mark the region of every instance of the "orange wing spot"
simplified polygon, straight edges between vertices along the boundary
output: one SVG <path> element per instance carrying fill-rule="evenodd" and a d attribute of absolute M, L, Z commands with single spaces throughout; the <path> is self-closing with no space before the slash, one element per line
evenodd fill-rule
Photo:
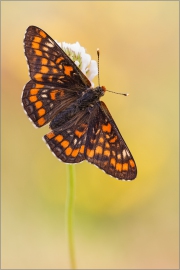
<path fill-rule="evenodd" d="M 34 49 L 39 49 L 40 44 L 35 42 L 32 42 L 31 47 Z"/>
<path fill-rule="evenodd" d="M 115 167 L 116 162 L 114 158 L 111 158 L 110 163 L 112 165 Z"/>
<path fill-rule="evenodd" d="M 48 59 L 46 58 L 42 58 L 41 61 L 42 66 L 43 65 L 47 65 L 48 61 Z"/>
<path fill-rule="evenodd" d="M 56 99 L 56 95 L 58 91 L 59 90 L 53 90 L 50 94 L 52 100 L 55 100 Z"/>
<path fill-rule="evenodd" d="M 96 142 L 96 138 L 94 140 L 92 139 L 89 141 L 93 144 L 97 143 Z"/>
<path fill-rule="evenodd" d="M 63 140 L 63 136 L 61 135 L 57 135 L 55 138 L 56 141 L 61 142 Z"/>
<path fill-rule="evenodd" d="M 44 117 L 42 117 L 37 121 L 39 126 L 45 125 L 44 124 L 46 121 Z"/>
<path fill-rule="evenodd" d="M 109 142 L 108 144 L 106 141 L 105 146 L 106 148 L 110 148 Z"/>
<path fill-rule="evenodd" d="M 40 30 L 39 34 L 44 38 L 46 38 L 47 35 L 43 32 L 45 31 Z"/>
<path fill-rule="evenodd" d="M 35 88 L 44 88 L 44 85 L 42 84 L 37 84 L 36 82 Z"/>
<path fill-rule="evenodd" d="M 56 74 L 57 72 L 58 74 L 58 69 L 54 68 L 53 67 L 52 72 Z"/>
<path fill-rule="evenodd" d="M 81 145 L 80 149 L 80 153 L 83 154 L 84 153 L 85 145 Z"/>
<path fill-rule="evenodd" d="M 80 149 L 77 149 L 73 150 L 73 151 L 71 155 L 74 157 L 76 157 L 78 154 Z"/>
<path fill-rule="evenodd" d="M 38 73 L 37 72 L 34 76 L 34 79 L 38 81 L 43 81 L 42 76 L 42 74 Z"/>
<path fill-rule="evenodd" d="M 31 102 L 36 102 L 37 100 L 37 96 L 30 96 L 29 99 Z"/>
<path fill-rule="evenodd" d="M 73 71 L 73 67 L 69 66 L 64 66 L 64 73 L 68 76 L 70 76 L 70 72 Z"/>
<path fill-rule="evenodd" d="M 110 151 L 109 150 L 105 150 L 103 154 L 104 154 L 104 155 L 109 157 L 110 155 Z"/>
<path fill-rule="evenodd" d="M 119 159 L 121 159 L 121 154 L 118 154 L 117 157 Z"/>
<path fill-rule="evenodd" d="M 81 138 L 86 131 L 87 130 L 82 131 L 82 132 L 78 130 L 75 130 L 75 135 L 80 138 Z"/>
<path fill-rule="evenodd" d="M 48 81 L 52 82 L 53 76 L 51 75 L 49 76 L 48 77 Z"/>
<path fill-rule="evenodd" d="M 42 51 L 35 49 L 34 51 L 37 56 L 42 56 Z"/>
<path fill-rule="evenodd" d="M 116 163 L 116 170 L 118 171 L 122 171 L 122 164 L 120 163 Z"/>
<path fill-rule="evenodd" d="M 104 138 L 102 137 L 100 137 L 99 142 L 102 143 L 104 142 Z"/>
<path fill-rule="evenodd" d="M 42 66 L 40 72 L 43 73 L 48 73 L 49 69 L 48 67 L 44 66 Z"/>
<path fill-rule="evenodd" d="M 69 156 L 71 154 L 72 150 L 71 146 L 70 148 L 69 146 L 65 151 L 66 155 Z"/>
<path fill-rule="evenodd" d="M 61 97 L 64 96 L 64 91 L 62 90 L 61 89 L 60 94 Z"/>
<path fill-rule="evenodd" d="M 36 108 L 37 109 L 41 108 L 43 105 L 44 104 L 40 101 L 36 101 L 38 102 L 34 102 L 36 103 L 34 104 Z"/>
<path fill-rule="evenodd" d="M 37 94 L 39 90 L 35 88 L 32 88 L 30 91 L 30 95 L 37 95 Z"/>
<path fill-rule="evenodd" d="M 101 146 L 97 146 L 95 150 L 95 153 L 98 154 L 102 154 L 103 150 Z"/>
<path fill-rule="evenodd" d="M 55 136 L 54 132 L 51 132 L 45 135 L 49 138 L 47 139 L 51 139 Z"/>
<path fill-rule="evenodd" d="M 133 160 L 131 158 L 129 161 L 131 167 L 135 167 L 135 164 Z"/>
<path fill-rule="evenodd" d="M 128 163 L 123 163 L 123 169 L 122 167 L 123 171 L 128 171 Z"/>
<path fill-rule="evenodd" d="M 56 65 L 55 64 L 53 61 L 49 61 L 49 64 L 51 67 Z"/>
<path fill-rule="evenodd" d="M 117 136 L 114 137 L 110 140 L 109 141 L 110 143 L 114 143 L 117 139 Z"/>
<path fill-rule="evenodd" d="M 102 125 L 102 129 L 105 133 L 106 132 L 110 133 L 112 128 L 112 127 L 110 123 L 106 124 L 108 125 Z"/>
<path fill-rule="evenodd" d="M 69 142 L 65 140 L 60 144 L 64 147 L 62 148 L 67 148 L 69 146 Z"/>
<path fill-rule="evenodd" d="M 87 151 L 87 155 L 90 159 L 91 158 L 94 156 L 94 150 L 92 150 L 88 148 Z"/>
<path fill-rule="evenodd" d="M 59 57 L 56 61 L 56 64 L 58 64 L 65 59 L 63 57 Z"/>
<path fill-rule="evenodd" d="M 33 42 L 35 42 L 40 43 L 42 39 L 41 37 L 35 36 L 33 40 Z"/>
<path fill-rule="evenodd" d="M 43 116 L 46 112 L 45 109 L 42 108 L 38 110 L 38 114 L 39 116 Z"/>

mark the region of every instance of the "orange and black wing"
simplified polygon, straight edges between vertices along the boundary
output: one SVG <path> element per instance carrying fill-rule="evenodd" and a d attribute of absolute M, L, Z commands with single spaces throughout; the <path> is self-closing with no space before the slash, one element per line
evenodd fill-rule
<path fill-rule="evenodd" d="M 27 30 L 25 35 L 24 42 L 25 53 L 29 67 L 30 75 L 31 79 L 24 88 L 22 96 L 22 102 L 26 112 L 29 117 L 37 127 L 41 127 L 51 121 L 55 115 L 63 110 L 76 100 L 85 89 L 91 86 L 91 84 L 87 78 L 67 55 L 49 35 L 39 28 L 31 25 Z"/>
<path fill-rule="evenodd" d="M 87 138 L 85 148 L 85 157 L 90 163 L 94 164 L 104 171 L 108 174 L 118 179 L 125 180 L 133 180 L 137 174 L 137 170 L 135 162 L 130 151 L 127 146 L 118 129 L 114 121 L 105 104 L 101 101 L 95 105 L 93 111 L 89 120 L 89 128 L 87 134 Z"/>
<path fill-rule="evenodd" d="M 52 120 L 58 112 L 61 112 L 77 99 L 78 95 L 78 93 L 67 88 L 56 87 L 51 85 L 39 83 L 37 83 L 31 79 L 26 85 L 24 88 L 22 96 L 22 103 L 25 110 L 28 116 L 36 126 L 36 127 L 40 127 L 46 124 Z"/>
<path fill-rule="evenodd" d="M 91 86 L 91 83 L 76 65 L 49 35 L 41 29 L 35 26 L 30 26 L 27 30 L 25 35 L 24 42 L 25 53 L 29 67 L 31 79 L 39 83 L 54 85 L 69 88 L 82 90 L 83 89 Z"/>
<path fill-rule="evenodd" d="M 50 148 L 57 158 L 64 162 L 69 163 L 78 163 L 84 160 L 85 158 L 85 146 L 87 137 L 87 133 L 89 124 L 90 113 L 88 109 L 86 110 L 80 111 L 76 114 L 75 114 L 73 118 L 65 123 L 59 127 L 54 129 L 49 133 L 44 136 L 44 138 L 46 142 Z"/>

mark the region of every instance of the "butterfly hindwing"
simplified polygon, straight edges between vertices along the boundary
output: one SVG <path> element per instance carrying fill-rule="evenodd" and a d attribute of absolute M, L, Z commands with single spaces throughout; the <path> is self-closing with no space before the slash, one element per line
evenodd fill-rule
<path fill-rule="evenodd" d="M 90 114 L 87 109 L 86 111 L 79 111 L 70 121 L 66 122 L 61 126 L 55 129 L 51 132 L 45 135 L 44 138 L 46 142 L 49 146 L 51 150 L 56 156 L 59 159 L 64 162 L 69 163 L 78 163 L 84 160 L 85 158 L 84 153 L 88 127 Z"/>
<path fill-rule="evenodd" d="M 103 170 L 108 174 L 119 179 L 130 180 L 135 179 L 137 172 L 135 162 L 127 146 L 122 137 L 105 104 L 102 101 L 95 105 L 89 121 L 89 127 L 87 135 L 86 147 L 85 154 L 87 160 L 92 163 L 96 165 Z"/>

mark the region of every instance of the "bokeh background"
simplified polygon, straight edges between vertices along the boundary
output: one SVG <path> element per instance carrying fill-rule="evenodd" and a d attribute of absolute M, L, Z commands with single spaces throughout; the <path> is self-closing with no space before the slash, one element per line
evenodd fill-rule
<path fill-rule="evenodd" d="M 97 2 L 73 1 L 2 1 L 1 6 L 1 50 L 2 64 L 1 83 L 2 167 L 1 171 L 2 181 L 2 239 L 1 268 L 6 269 L 66 269 L 70 268 L 65 224 L 66 182 L 66 164 L 59 162 L 51 153 L 41 138 L 49 130 L 48 126 L 36 130 L 26 116 L 21 105 L 21 95 L 23 87 L 29 79 L 27 66 L 23 50 L 23 40 L 26 29 L 29 25 L 35 25 L 43 29 L 54 39 L 71 43 L 78 41 L 84 46 L 93 59 L 97 60 L 96 47 L 100 47 L 100 83 L 113 91 L 130 93 L 129 98 L 108 93 L 103 98 L 133 155 L 138 167 L 138 178 L 131 182 L 117 181 L 94 166 L 85 162 L 76 165 L 76 194 L 74 210 L 74 230 L 77 267 L 81 269 L 178 269 L 178 149 L 178 113 L 179 95 L 178 91 L 179 61 L 178 43 L 179 5 L 178 1 L 101 1 Z M 97 77 L 93 83 L 98 84 Z"/>

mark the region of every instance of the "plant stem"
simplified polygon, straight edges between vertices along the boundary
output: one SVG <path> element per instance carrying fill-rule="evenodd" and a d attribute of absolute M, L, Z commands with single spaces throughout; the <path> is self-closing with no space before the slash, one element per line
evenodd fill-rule
<path fill-rule="evenodd" d="M 67 192 L 66 211 L 66 223 L 67 227 L 68 245 L 69 253 L 71 269 L 76 269 L 75 255 L 74 252 L 74 246 L 73 227 L 73 208 L 75 189 L 75 170 L 74 165 L 67 164 Z"/>

